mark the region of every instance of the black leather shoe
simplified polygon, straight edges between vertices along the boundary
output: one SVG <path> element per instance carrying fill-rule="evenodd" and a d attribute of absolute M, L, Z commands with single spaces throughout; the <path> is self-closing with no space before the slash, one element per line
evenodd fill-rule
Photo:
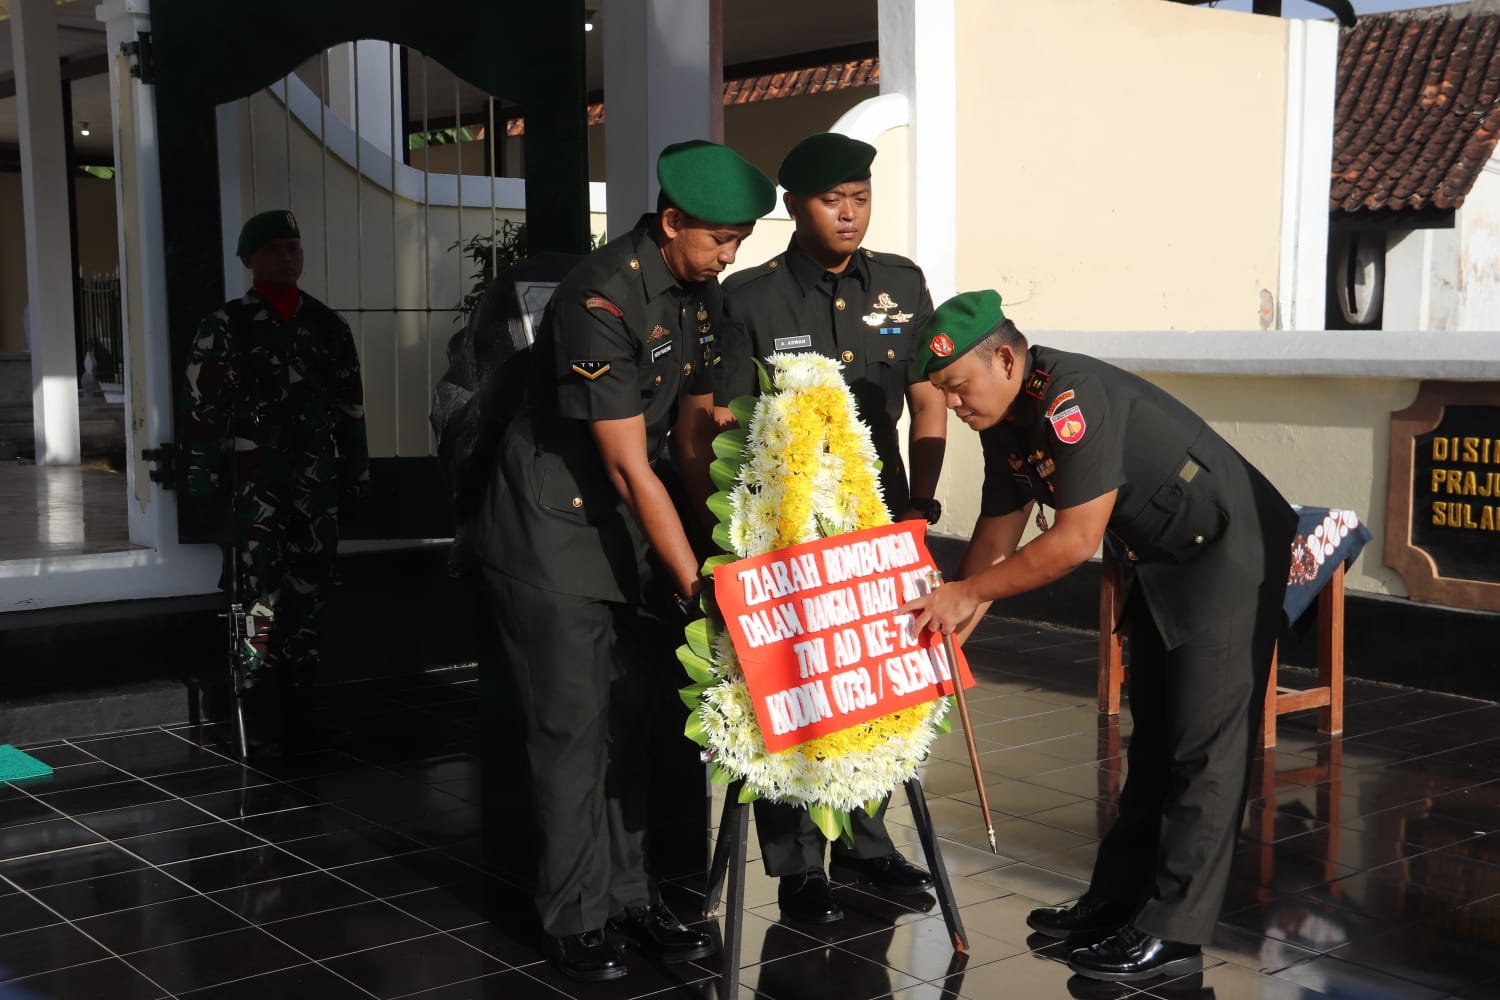
<path fill-rule="evenodd" d="M 624 914 L 609 921 L 609 929 L 623 935 L 648 956 L 664 963 L 678 963 L 706 957 L 714 950 L 712 939 L 705 933 L 686 928 L 665 905 L 657 904 L 651 906 L 627 908 Z"/>
<path fill-rule="evenodd" d="M 849 857 L 833 858 L 830 867 L 830 875 L 835 881 L 849 883 L 861 882 L 874 884 L 880 889 L 897 894 L 915 894 L 932 887 L 935 883 L 931 874 L 910 862 L 899 853 L 893 853 L 880 857 L 864 859 Z"/>
<path fill-rule="evenodd" d="M 1164 976 L 1184 976 L 1202 971 L 1201 946 L 1168 941 L 1145 933 L 1128 924 L 1114 934 L 1089 948 L 1074 950 L 1070 956 L 1069 968 L 1078 975 L 1091 979 L 1112 982 L 1132 982 Z"/>
<path fill-rule="evenodd" d="M 811 869 L 802 875 L 781 877 L 778 893 L 778 899 L 783 916 L 811 923 L 823 924 L 841 920 L 845 913 L 832 894 L 822 869 Z"/>
<path fill-rule="evenodd" d="M 1112 934 L 1128 923 L 1132 913 L 1125 907 L 1115 903 L 1093 900 L 1086 895 L 1070 905 L 1061 907 L 1041 907 L 1031 910 L 1026 922 L 1034 931 L 1047 936 L 1062 939 L 1095 935 L 1095 940 Z"/>
<path fill-rule="evenodd" d="M 544 943 L 543 952 L 550 964 L 564 975 L 583 980 L 601 981 L 619 978 L 627 975 L 627 968 L 618 951 L 608 941 L 602 929 L 557 937 L 548 937 Z"/>

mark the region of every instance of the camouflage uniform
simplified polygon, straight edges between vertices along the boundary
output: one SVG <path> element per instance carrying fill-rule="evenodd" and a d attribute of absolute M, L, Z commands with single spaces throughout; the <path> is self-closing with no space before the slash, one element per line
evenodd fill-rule
<path fill-rule="evenodd" d="M 242 600 L 252 616 L 272 616 L 268 640 L 245 649 L 251 674 L 265 666 L 283 667 L 292 679 L 306 682 L 318 664 L 317 618 L 323 603 L 323 585 L 334 578 L 340 513 L 367 490 L 368 458 L 358 357 L 349 325 L 335 312 L 303 291 L 291 317 L 284 323 L 254 288 L 239 299 L 230 301 L 203 322 L 194 337 L 187 369 L 190 408 L 183 433 L 188 453 L 188 493 L 230 499 L 232 540 L 238 544 L 238 583 Z"/>

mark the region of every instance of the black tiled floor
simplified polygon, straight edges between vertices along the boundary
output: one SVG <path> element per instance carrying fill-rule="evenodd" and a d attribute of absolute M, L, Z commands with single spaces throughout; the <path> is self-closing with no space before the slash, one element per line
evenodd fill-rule
<path fill-rule="evenodd" d="M 1280 719 L 1280 747 L 1258 764 L 1225 908 L 1201 975 L 1126 987 L 1091 983 L 1068 972 L 1066 945 L 1028 933 L 1028 909 L 1073 898 L 1086 886 L 1099 838 L 1113 818 L 1131 729 L 1129 712 L 1111 721 L 1095 713 L 1092 636 L 992 619 L 969 648 L 979 685 L 970 699 L 1000 854 L 989 852 L 961 732 L 937 740 L 922 780 L 970 941 L 968 956 L 955 956 L 933 896 L 888 900 L 849 886 L 835 887 L 847 919 L 821 928 L 781 922 L 772 881 L 753 860 L 747 872 L 741 1000 L 896 996 L 912 1000 L 1136 996 L 1148 1000 L 1298 1000 L 1319 997 L 1500 999 L 1500 708 L 1470 700 L 1355 681 L 1347 683 L 1346 735 L 1320 735 L 1306 716 Z M 57 769 L 51 778 L 0 788 L 0 998 L 147 1000 L 182 996 L 202 1000 L 416 997 L 428 1000 L 714 996 L 720 958 L 660 968 L 629 952 L 627 978 L 599 985 L 562 980 L 542 960 L 527 894 L 484 871 L 473 669 L 318 692 L 337 729 L 333 750 L 244 768 L 232 761 L 223 724 L 147 730 L 33 748 Z M 697 920 L 702 875 L 664 885 L 664 894 L 684 919 Z M 910 807 L 898 795 L 886 818 L 895 843 L 920 859 Z"/>

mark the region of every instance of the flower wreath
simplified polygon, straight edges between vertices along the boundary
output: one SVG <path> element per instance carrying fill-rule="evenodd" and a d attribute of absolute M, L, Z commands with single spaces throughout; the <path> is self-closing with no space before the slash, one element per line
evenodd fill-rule
<path fill-rule="evenodd" d="M 717 491 L 707 504 L 719 521 L 712 535 L 724 553 L 706 560 L 702 572 L 709 576 L 716 566 L 794 544 L 891 523 L 877 477 L 879 465 L 868 428 L 855 415 L 855 403 L 836 361 L 815 353 L 773 355 L 771 373 L 760 369 L 760 396 L 737 399 L 729 405 L 741 428 L 716 437 L 711 474 Z M 939 698 L 773 753 L 766 749 L 749 690 L 711 592 L 702 603 L 707 617 L 691 623 L 677 655 L 693 683 L 680 692 L 690 712 L 685 735 L 712 752 L 712 779 L 719 785 L 741 780 L 740 802 L 762 798 L 804 806 L 827 839 L 852 837 L 848 813 L 859 807 L 873 815 L 891 789 L 914 776 L 937 733 L 949 731 L 948 698 Z"/>

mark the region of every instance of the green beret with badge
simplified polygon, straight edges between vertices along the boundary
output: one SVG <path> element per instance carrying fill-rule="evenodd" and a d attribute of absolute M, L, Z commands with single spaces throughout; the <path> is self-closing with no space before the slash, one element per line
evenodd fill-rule
<path fill-rule="evenodd" d="M 1001 326 L 1007 320 L 1001 308 L 1001 297 L 997 291 L 987 290 L 959 293 L 938 306 L 919 338 L 913 357 L 912 370 L 916 378 L 924 378 L 956 361 Z"/>
<path fill-rule="evenodd" d="M 274 239 L 283 238 L 301 239 L 300 232 L 295 216 L 285 208 L 258 213 L 245 222 L 241 229 L 237 242 L 236 255 L 241 257 L 250 256 Z"/>
<path fill-rule="evenodd" d="M 825 132 L 808 136 L 796 144 L 783 160 L 778 173 L 778 182 L 789 193 L 799 196 L 816 195 L 845 183 L 868 180 L 871 175 L 870 167 L 877 150 L 870 144 L 839 133 Z"/>
<path fill-rule="evenodd" d="M 728 147 L 703 140 L 691 140 L 668 145 L 657 159 L 657 176 L 666 199 L 687 214 L 703 222 L 731 225 L 751 223 L 771 211 L 775 203 L 775 186 L 765 174 Z"/>

